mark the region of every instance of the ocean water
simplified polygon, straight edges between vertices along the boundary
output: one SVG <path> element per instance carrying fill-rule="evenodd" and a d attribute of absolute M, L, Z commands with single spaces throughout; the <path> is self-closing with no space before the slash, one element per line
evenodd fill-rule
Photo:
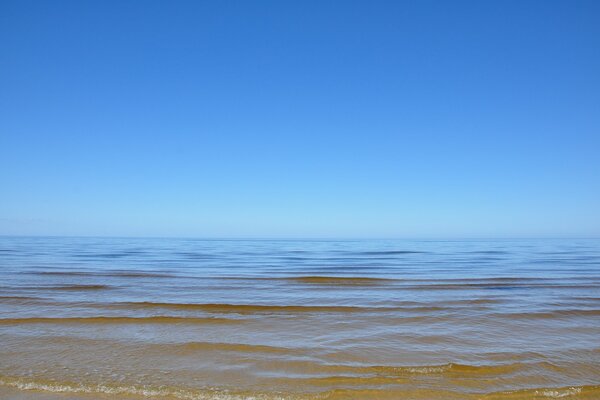
<path fill-rule="evenodd" d="M 103 238 L 47 238 L 1 237 L 0 242 L 0 398 L 15 399 L 591 399 L 600 399 L 600 240 L 449 240 L 279 241 Z"/>

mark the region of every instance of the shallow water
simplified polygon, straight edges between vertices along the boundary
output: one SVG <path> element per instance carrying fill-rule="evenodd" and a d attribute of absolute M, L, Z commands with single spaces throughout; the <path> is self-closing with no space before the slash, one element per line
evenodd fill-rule
<path fill-rule="evenodd" d="M 0 239 L 0 397 L 19 399 L 136 399 L 534 399 L 543 398 L 600 399 L 600 240 L 390 241 L 230 241 L 174 239 L 74 238 L 4 238 Z"/>

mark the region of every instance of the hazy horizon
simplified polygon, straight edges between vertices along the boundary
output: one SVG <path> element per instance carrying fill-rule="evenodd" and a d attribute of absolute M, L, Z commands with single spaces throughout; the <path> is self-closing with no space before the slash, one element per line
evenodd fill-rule
<path fill-rule="evenodd" d="M 162 236 L 158 235 L 152 236 L 118 235 L 52 235 L 30 234 L 0 234 L 0 237 L 9 238 L 49 238 L 66 239 L 70 238 L 77 239 L 138 239 L 161 240 L 218 241 L 257 241 L 309 242 L 314 241 L 333 242 L 337 241 L 342 242 L 348 241 L 373 242 L 389 241 L 394 242 L 485 242 L 494 241 L 501 242 L 538 240 L 543 241 L 576 240 L 600 240 L 600 236 L 398 236 L 394 237 L 390 236 L 385 237 L 335 236 L 275 236 L 271 237 L 265 236 L 223 236 L 219 237 L 203 236 Z"/>

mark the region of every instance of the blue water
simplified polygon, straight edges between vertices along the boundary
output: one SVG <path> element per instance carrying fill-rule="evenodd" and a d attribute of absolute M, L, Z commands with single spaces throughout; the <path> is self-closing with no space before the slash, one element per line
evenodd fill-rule
<path fill-rule="evenodd" d="M 120 385 L 129 388 L 163 385 L 199 397 L 223 391 L 265 396 L 318 396 L 336 399 L 340 391 L 356 398 L 442 398 L 515 394 L 534 399 L 540 393 L 594 398 L 600 378 L 600 239 L 486 240 L 213 240 L 173 239 L 1 237 L 0 246 L 0 383 L 13 387 L 31 386 L 51 392 L 57 388 L 39 382 L 61 382 L 62 386 L 82 385 L 95 394 L 97 387 Z"/>

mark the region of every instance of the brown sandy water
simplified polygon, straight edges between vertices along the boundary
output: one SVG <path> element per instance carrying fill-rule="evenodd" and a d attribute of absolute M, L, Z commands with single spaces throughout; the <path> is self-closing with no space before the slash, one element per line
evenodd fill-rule
<path fill-rule="evenodd" d="M 0 399 L 512 399 L 600 399 L 600 240 L 392 241 L 212 241 L 173 239 L 12 238 L 0 238 Z"/>

